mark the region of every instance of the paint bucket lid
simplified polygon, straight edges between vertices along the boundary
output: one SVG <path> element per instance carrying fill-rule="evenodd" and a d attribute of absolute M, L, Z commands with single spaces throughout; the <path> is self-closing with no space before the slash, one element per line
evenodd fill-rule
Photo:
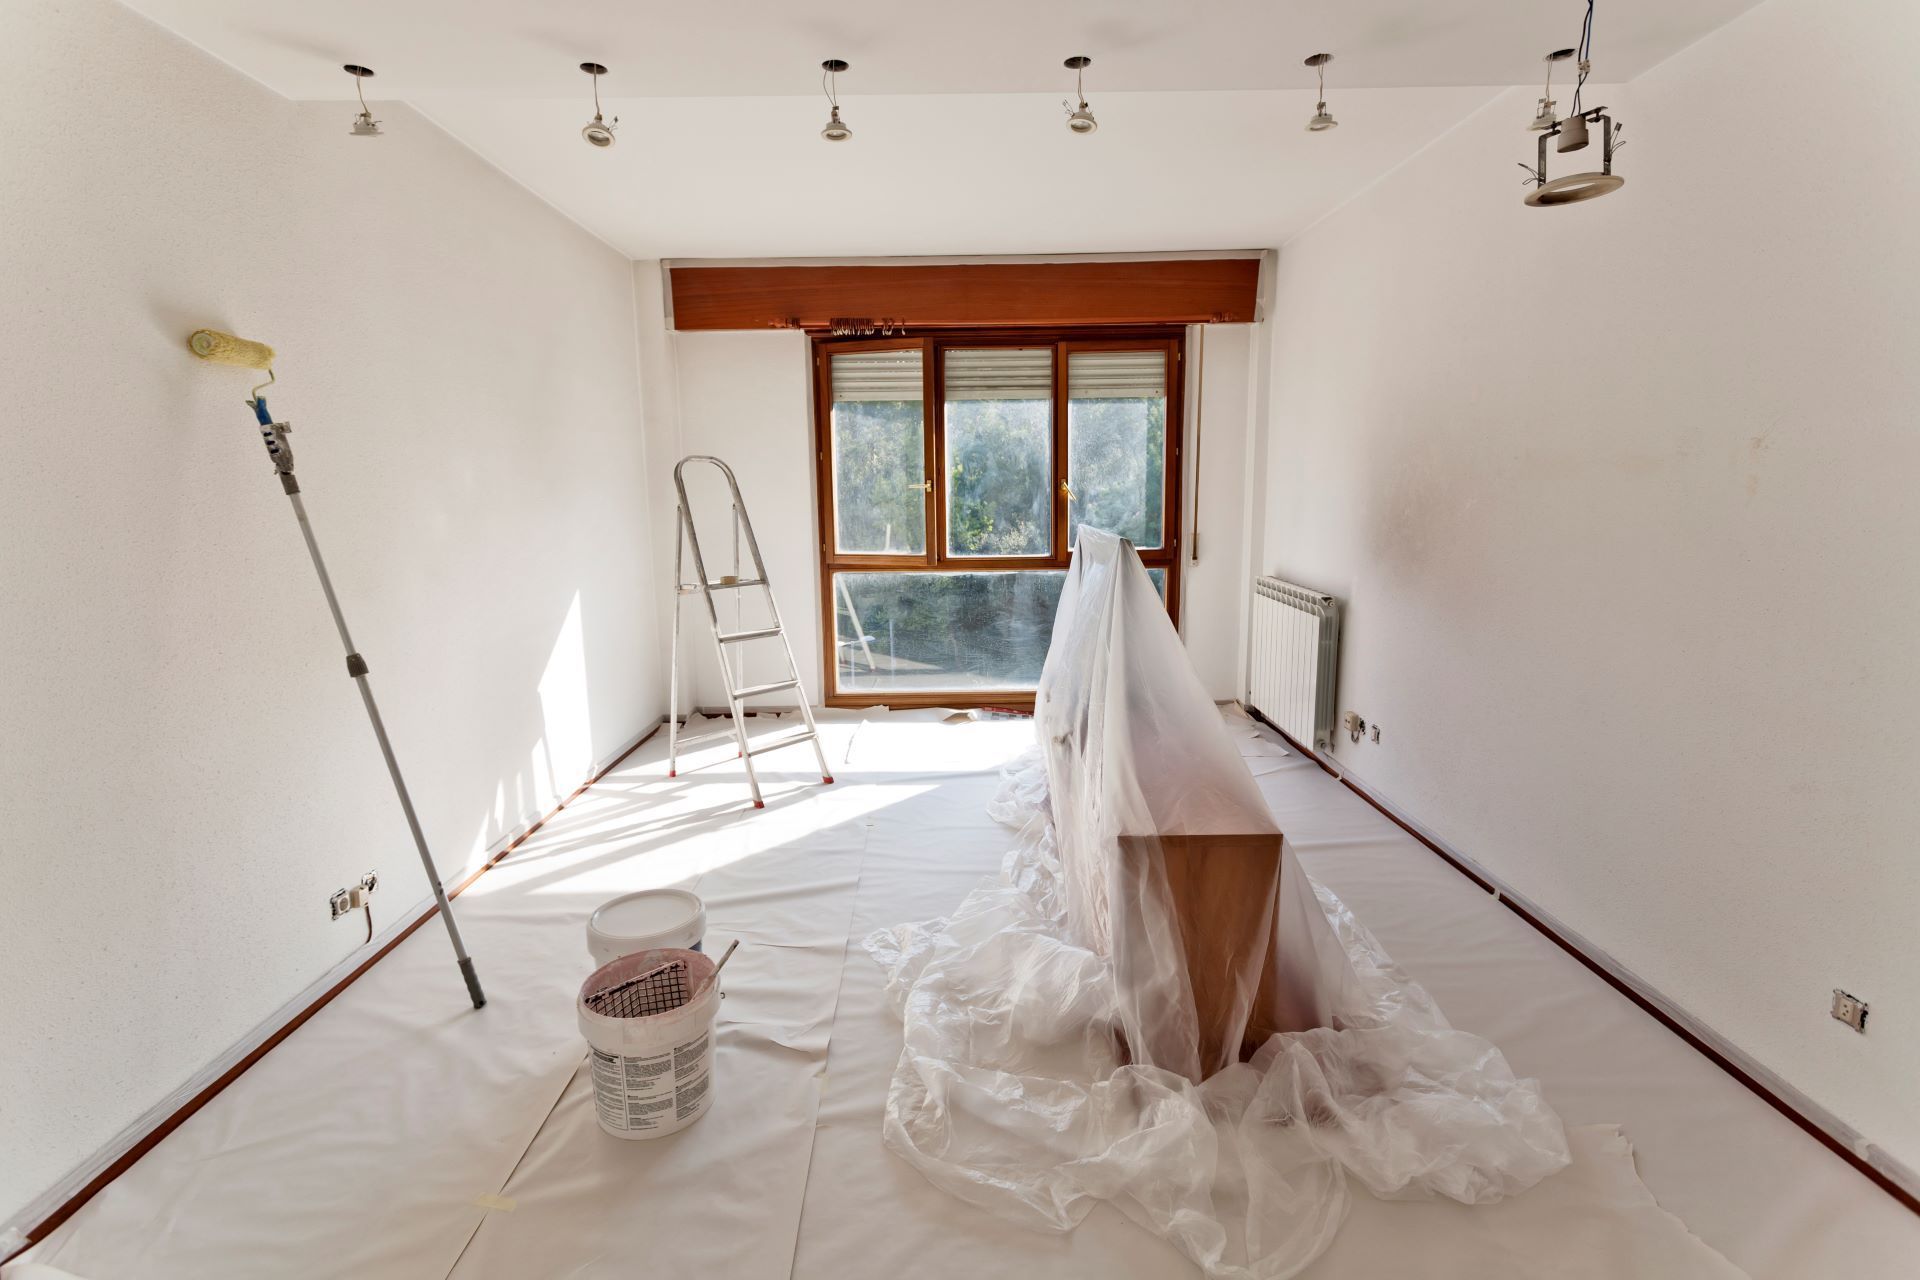
<path fill-rule="evenodd" d="M 588 924 L 590 948 L 597 954 L 610 950 L 615 956 L 655 947 L 697 947 L 705 931 L 705 912 L 700 897 L 686 890 L 663 889 L 638 892 L 611 899 L 593 911 Z"/>

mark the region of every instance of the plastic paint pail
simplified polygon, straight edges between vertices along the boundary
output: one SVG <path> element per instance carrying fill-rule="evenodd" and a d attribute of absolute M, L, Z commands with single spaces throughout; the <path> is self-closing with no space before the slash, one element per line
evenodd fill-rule
<path fill-rule="evenodd" d="M 701 951 L 707 921 L 703 903 L 697 895 L 682 889 L 661 889 L 633 893 L 614 898 L 594 910 L 587 925 L 588 948 L 596 965 L 604 965 L 624 955 L 656 948 L 676 948 Z"/>
<path fill-rule="evenodd" d="M 588 1043 L 597 1115 L 603 1131 L 626 1140 L 652 1138 L 677 1132 L 704 1116 L 712 1101 L 713 1027 L 721 996 L 714 963 L 701 952 L 674 948 L 656 948 L 621 957 L 597 969 L 581 988 L 576 1003 L 579 1026 Z M 685 983 L 692 996 L 678 1007 L 639 1016 L 607 1016 L 588 1007 L 587 998 L 674 960 L 686 962 Z"/>

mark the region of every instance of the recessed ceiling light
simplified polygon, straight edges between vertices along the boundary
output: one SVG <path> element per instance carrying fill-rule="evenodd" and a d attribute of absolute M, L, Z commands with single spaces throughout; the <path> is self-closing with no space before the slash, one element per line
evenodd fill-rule
<path fill-rule="evenodd" d="M 356 91 L 359 97 L 361 112 L 355 117 L 350 130 L 351 135 L 365 137 L 381 135 L 380 121 L 374 119 L 365 101 L 362 87 L 364 79 L 372 77 L 375 73 L 369 68 L 355 64 L 345 64 L 342 69 L 356 79 Z"/>
<path fill-rule="evenodd" d="M 830 142 L 844 142 L 852 137 L 852 129 L 842 121 L 837 100 L 837 74 L 849 70 L 849 63 L 840 59 L 828 59 L 821 64 L 823 71 L 822 82 L 823 90 L 830 103 L 830 118 L 821 130 L 821 137 Z"/>
<path fill-rule="evenodd" d="M 1065 59 L 1064 66 L 1076 71 L 1076 107 L 1073 100 L 1062 102 L 1068 110 L 1067 125 L 1071 132 L 1080 135 L 1089 135 L 1097 130 L 1098 124 L 1085 98 L 1083 85 L 1085 68 L 1091 64 L 1091 58 L 1083 54 Z"/>
<path fill-rule="evenodd" d="M 597 148 L 608 148 L 614 144 L 618 120 L 617 116 L 609 123 L 603 117 L 597 90 L 598 77 L 607 73 L 606 66 L 593 62 L 585 62 L 579 65 L 581 71 L 587 73 L 592 77 L 595 114 L 590 122 L 582 128 L 581 134 L 588 143 Z"/>
<path fill-rule="evenodd" d="M 1585 108 L 1582 98 L 1583 85 L 1590 74 L 1594 0 L 1588 0 L 1577 55 L 1577 78 L 1568 116 L 1556 121 L 1550 120 L 1540 132 L 1535 165 L 1521 164 L 1531 188 L 1523 200 L 1530 207 L 1552 207 L 1591 200 L 1623 187 L 1625 179 L 1612 172 L 1613 158 L 1622 145 L 1618 139 L 1623 126 L 1611 119 L 1605 107 Z M 1562 154 L 1581 150 L 1590 145 L 1590 126 L 1597 126 L 1602 154 L 1601 169 L 1566 175 L 1553 179 L 1548 178 L 1547 140 L 1554 139 L 1556 152 Z M 1567 51 L 1558 51 L 1549 57 L 1549 63 L 1564 59 Z M 1550 115 L 1552 102 L 1543 97 L 1541 110 Z"/>
<path fill-rule="evenodd" d="M 1307 127 L 1309 131 L 1318 132 L 1326 131 L 1337 127 L 1337 122 L 1327 110 L 1324 85 L 1324 68 L 1333 58 L 1333 54 L 1321 52 L 1304 59 L 1304 65 L 1316 69 L 1318 74 L 1319 96 L 1315 114 L 1310 118 Z"/>

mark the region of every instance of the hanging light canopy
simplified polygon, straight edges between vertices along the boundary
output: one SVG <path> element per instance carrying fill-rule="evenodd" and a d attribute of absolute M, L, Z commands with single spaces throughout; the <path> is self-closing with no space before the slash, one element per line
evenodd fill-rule
<path fill-rule="evenodd" d="M 375 73 L 369 68 L 354 64 L 345 64 L 342 69 L 356 79 L 356 92 L 359 98 L 361 111 L 354 119 L 350 131 L 351 135 L 366 137 L 381 135 L 380 121 L 374 119 L 365 101 L 362 85 L 365 79 L 372 77 Z"/>
<path fill-rule="evenodd" d="M 1569 48 L 1554 51 L 1545 56 L 1547 70 L 1545 82 L 1535 115 L 1528 127 L 1530 131 L 1543 131 L 1551 129 L 1556 122 L 1554 110 L 1556 104 L 1551 95 L 1551 77 L 1553 64 L 1575 57 L 1576 50 Z"/>
<path fill-rule="evenodd" d="M 1322 52 L 1313 55 L 1304 60 L 1304 65 L 1315 69 L 1318 74 L 1318 101 L 1315 114 L 1311 117 L 1307 125 L 1308 131 L 1319 132 L 1326 131 L 1337 127 L 1337 122 L 1327 110 L 1324 84 L 1325 66 L 1333 60 L 1333 54 Z"/>
<path fill-rule="evenodd" d="M 598 77 L 607 73 L 606 66 L 593 62 L 580 63 L 580 70 L 590 75 L 593 81 L 594 117 L 581 131 L 582 137 L 592 146 L 603 149 L 613 146 L 618 122 L 617 116 L 610 122 L 604 120 L 597 90 Z"/>
<path fill-rule="evenodd" d="M 1076 55 L 1065 60 L 1063 66 L 1076 71 L 1076 85 L 1075 98 L 1061 104 L 1068 109 L 1067 126 L 1072 133 L 1079 135 L 1090 135 L 1097 130 L 1098 124 L 1084 96 L 1084 69 L 1091 64 L 1091 57 L 1083 55 Z"/>
<path fill-rule="evenodd" d="M 1578 49 L 1577 80 L 1567 117 L 1534 126 L 1539 132 L 1535 165 L 1520 164 L 1527 172 L 1526 182 L 1531 188 L 1523 200 L 1530 207 L 1549 207 L 1587 201 L 1623 187 L 1625 179 L 1612 172 L 1613 157 L 1623 144 L 1618 140 L 1623 126 L 1612 120 L 1604 106 L 1586 109 L 1581 96 L 1590 71 L 1594 0 L 1588 0 Z M 1590 127 L 1598 127 L 1602 156 L 1601 169 L 1548 178 L 1547 148 L 1549 139 L 1554 140 L 1554 151 L 1561 154 L 1583 150 L 1591 144 Z M 1542 111 L 1551 115 L 1552 100 L 1542 97 Z M 1549 56 L 1549 64 L 1566 56 L 1563 50 Z"/>
<path fill-rule="evenodd" d="M 823 70 L 822 85 L 830 104 L 830 118 L 821 130 L 821 138 L 831 142 L 844 142 L 852 137 L 852 129 L 841 119 L 837 96 L 837 74 L 849 70 L 849 63 L 840 59 L 828 59 L 821 64 Z"/>

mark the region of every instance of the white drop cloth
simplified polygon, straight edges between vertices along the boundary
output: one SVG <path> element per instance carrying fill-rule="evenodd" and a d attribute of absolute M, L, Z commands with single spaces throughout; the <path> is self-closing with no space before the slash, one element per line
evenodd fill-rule
<path fill-rule="evenodd" d="M 1023 1231 L 954 1201 L 881 1146 L 879 1117 L 902 1037 L 873 963 L 850 941 L 888 924 L 946 913 L 1000 863 L 1007 837 L 985 814 L 999 767 L 1030 740 L 1025 722 L 898 723 L 882 715 L 825 722 L 838 785 L 821 789 L 806 750 L 763 756 L 770 808 L 753 814 L 730 750 L 679 780 L 665 780 L 660 738 L 595 787 L 456 903 L 491 999 L 484 1014 L 468 1011 L 442 935 L 425 926 L 28 1255 L 85 1280 L 322 1276 L 361 1279 L 695 1275 L 741 1280 L 976 1279 L 986 1275 L 1164 1280 L 1196 1274 L 1168 1245 L 1102 1206 L 1069 1235 Z M 1380 1202 L 1356 1193 L 1346 1226 L 1307 1280 L 1374 1280 L 1378 1277 L 1721 1276 L 1675 1218 L 1758 1280 L 1911 1280 L 1920 1251 L 1919 1221 L 1300 756 L 1271 756 L 1271 738 L 1247 737 L 1280 766 L 1259 781 L 1307 870 L 1335 890 L 1456 1024 L 1500 1044 L 1517 1072 L 1540 1079 L 1573 1138 L 1574 1165 L 1522 1196 L 1495 1206 Z M 582 1055 L 571 999 L 587 963 L 583 924 L 590 907 L 624 891 L 672 884 L 691 885 L 709 901 L 716 943 L 736 932 L 787 943 L 745 942 L 728 968 L 714 1111 L 685 1133 L 653 1144 L 598 1135 L 575 1072 Z M 1632 1140 L 1633 1156 L 1604 1128 L 1611 1120 Z M 979 772 L 942 774 L 951 759 Z"/>

